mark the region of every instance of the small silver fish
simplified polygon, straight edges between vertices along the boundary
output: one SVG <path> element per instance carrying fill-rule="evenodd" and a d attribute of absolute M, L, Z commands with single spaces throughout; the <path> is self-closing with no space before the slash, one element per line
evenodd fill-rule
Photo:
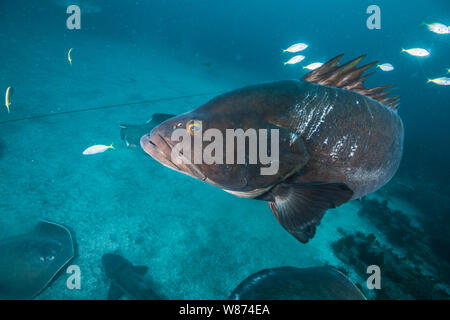
<path fill-rule="evenodd" d="M 430 24 L 423 22 L 428 28 L 431 31 L 437 34 L 450 34 L 450 30 L 449 30 L 448 26 L 445 25 L 441 23 L 432 23 Z"/>
<path fill-rule="evenodd" d="M 321 67 L 324 64 L 320 62 L 315 62 L 303 67 L 303 69 L 312 70 L 314 70 Z"/>
<path fill-rule="evenodd" d="M 11 99 L 13 91 L 12 87 L 8 87 L 5 94 L 5 105 L 8 111 L 9 114 L 10 112 Z"/>
<path fill-rule="evenodd" d="M 297 43 L 293 45 L 292 45 L 288 48 L 284 50 L 283 51 L 283 52 L 287 52 L 294 53 L 299 52 L 304 50 L 309 46 L 304 43 Z"/>
<path fill-rule="evenodd" d="M 90 147 L 83 151 L 83 155 L 91 155 L 100 153 L 104 152 L 109 149 L 115 149 L 112 143 L 110 146 L 102 145 L 94 145 Z"/>
<path fill-rule="evenodd" d="M 410 49 L 402 49 L 402 52 L 405 52 L 411 55 L 419 57 L 424 57 L 429 55 L 430 53 L 428 50 L 420 48 L 412 48 Z"/>
<path fill-rule="evenodd" d="M 394 68 L 392 64 L 388 63 L 382 63 L 384 64 L 380 64 L 376 66 L 381 69 L 381 70 L 386 72 L 394 70 Z"/>
<path fill-rule="evenodd" d="M 439 85 L 450 85 L 450 78 L 446 77 L 439 77 L 441 78 L 429 79 L 428 79 L 427 83 L 432 82 Z"/>
<path fill-rule="evenodd" d="M 293 57 L 288 60 L 289 61 L 284 62 L 284 65 L 289 64 L 296 64 L 300 62 L 305 59 L 305 56 L 301 55 L 297 55 Z"/>
<path fill-rule="evenodd" d="M 70 65 L 72 65 L 72 60 L 71 53 L 73 49 L 74 48 L 70 48 L 67 55 L 68 60 Z"/>

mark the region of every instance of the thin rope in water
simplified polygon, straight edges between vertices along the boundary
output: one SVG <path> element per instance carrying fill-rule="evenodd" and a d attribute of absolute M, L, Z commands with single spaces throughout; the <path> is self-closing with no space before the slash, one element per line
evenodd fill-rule
<path fill-rule="evenodd" d="M 425 71 L 423 67 L 422 60 L 421 62 L 418 58 L 417 60 L 418 64 L 422 72 L 423 76 L 427 79 L 431 78 L 429 77 L 425 74 Z"/>
<path fill-rule="evenodd" d="M 181 99 L 195 97 L 207 96 L 219 94 L 216 92 L 214 93 L 207 93 L 187 95 L 181 96 L 161 98 L 127 103 L 108 105 L 99 106 L 82 109 L 71 110 L 45 114 L 29 116 L 27 117 L 19 118 L 8 120 L 0 121 L 0 125 L 9 123 L 36 119 L 56 116 L 77 113 L 109 109 L 114 108 L 121 107 L 125 107 L 142 104 L 148 103 L 150 104 L 163 101 L 168 101 Z"/>

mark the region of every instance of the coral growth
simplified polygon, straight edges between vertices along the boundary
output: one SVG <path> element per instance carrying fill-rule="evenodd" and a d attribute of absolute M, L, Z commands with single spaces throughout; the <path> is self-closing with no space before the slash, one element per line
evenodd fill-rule
<path fill-rule="evenodd" d="M 407 214 L 399 210 L 391 209 L 387 200 L 362 199 L 358 214 L 371 222 L 381 232 L 378 238 L 373 234 L 364 234 L 360 232 L 351 234 L 341 231 L 343 237 L 332 244 L 333 251 L 338 258 L 363 279 L 367 279 L 366 268 L 370 265 L 380 265 L 382 276 L 382 289 L 375 292 L 375 299 L 399 299 L 403 298 L 420 299 L 433 299 L 450 298 L 449 292 L 450 276 L 450 261 L 448 233 L 444 233 L 450 224 L 449 218 L 447 214 L 432 212 L 416 217 L 416 225 Z M 363 289 L 367 292 L 367 287 L 363 285 Z"/>
<path fill-rule="evenodd" d="M 375 299 L 433 299 L 450 298 L 446 291 L 441 289 L 442 284 L 433 276 L 428 275 L 424 272 L 422 267 L 413 263 L 408 259 L 397 254 L 392 249 L 382 245 L 376 238 L 374 234 L 370 234 L 366 235 L 360 232 L 349 234 L 342 232 L 344 236 L 340 239 L 332 244 L 332 248 L 336 256 L 355 271 L 362 279 L 366 279 L 368 275 L 366 271 L 368 265 L 378 265 L 381 270 L 381 290 L 375 290 Z M 371 295 L 365 284 L 360 286 L 367 295 Z"/>

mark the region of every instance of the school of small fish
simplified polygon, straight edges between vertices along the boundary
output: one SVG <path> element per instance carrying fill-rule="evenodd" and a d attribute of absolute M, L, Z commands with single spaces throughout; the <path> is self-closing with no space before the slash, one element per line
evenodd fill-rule
<path fill-rule="evenodd" d="M 105 152 L 106 150 L 111 149 L 115 149 L 113 145 L 114 144 L 112 144 L 108 146 L 104 145 L 94 145 L 89 147 L 82 152 L 83 155 L 92 155 Z M 13 88 L 11 86 L 6 89 L 5 96 L 5 105 L 7 109 L 7 112 L 10 113 L 10 107 L 12 103 L 11 101 L 13 92 Z M 72 59 L 71 55 L 73 48 L 70 48 L 67 54 L 67 59 L 70 65 L 72 65 Z"/>
<path fill-rule="evenodd" d="M 450 26 L 437 22 L 431 23 L 422 22 L 422 25 L 424 25 L 432 32 L 441 35 L 450 34 Z M 430 55 L 430 51 L 426 49 L 417 47 L 415 48 L 403 49 L 400 51 L 406 53 L 412 56 L 423 58 Z M 296 43 L 283 50 L 283 53 L 296 53 L 304 50 L 308 48 L 308 45 L 304 43 Z M 435 84 L 442 85 L 450 85 L 450 78 L 446 77 L 437 77 L 439 78 L 430 79 L 426 82 L 431 82 Z M 304 60 L 305 56 L 301 55 L 297 55 L 292 57 L 283 64 L 286 65 L 293 65 L 298 63 Z M 395 70 L 394 66 L 390 63 L 383 63 L 376 66 L 384 72 L 389 72 Z M 312 71 L 319 68 L 324 64 L 320 62 L 314 62 L 302 67 L 304 69 Z M 450 73 L 450 68 L 447 68 L 447 73 Z"/>

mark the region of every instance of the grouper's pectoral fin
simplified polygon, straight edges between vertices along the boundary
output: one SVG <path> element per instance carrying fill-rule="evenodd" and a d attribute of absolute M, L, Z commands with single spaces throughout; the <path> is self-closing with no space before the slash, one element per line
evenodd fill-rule
<path fill-rule="evenodd" d="M 117 300 L 121 298 L 122 297 L 124 293 L 122 289 L 113 282 L 112 282 L 109 289 L 107 297 L 108 300 Z"/>
<path fill-rule="evenodd" d="M 296 183 L 292 184 L 282 183 L 273 188 L 268 196 L 273 200 L 268 202 L 271 209 L 279 223 L 298 240 L 303 243 L 307 242 L 314 236 L 316 228 L 320 223 L 320 221 L 326 210 L 340 205 L 350 200 L 354 192 L 342 183 Z"/>
<path fill-rule="evenodd" d="M 274 125 L 267 125 L 267 138 L 261 138 L 269 142 L 265 154 L 270 155 L 271 158 L 268 164 L 261 165 L 261 163 L 251 164 L 249 160 L 249 153 L 247 153 L 247 160 L 245 176 L 247 186 L 266 191 L 271 187 L 283 181 L 293 175 L 305 165 L 309 160 L 309 154 L 305 144 L 303 138 L 288 130 Z M 274 137 L 272 129 L 276 130 L 278 137 Z M 272 143 L 275 141 L 279 143 Z M 259 199 L 266 200 L 264 198 Z"/>

